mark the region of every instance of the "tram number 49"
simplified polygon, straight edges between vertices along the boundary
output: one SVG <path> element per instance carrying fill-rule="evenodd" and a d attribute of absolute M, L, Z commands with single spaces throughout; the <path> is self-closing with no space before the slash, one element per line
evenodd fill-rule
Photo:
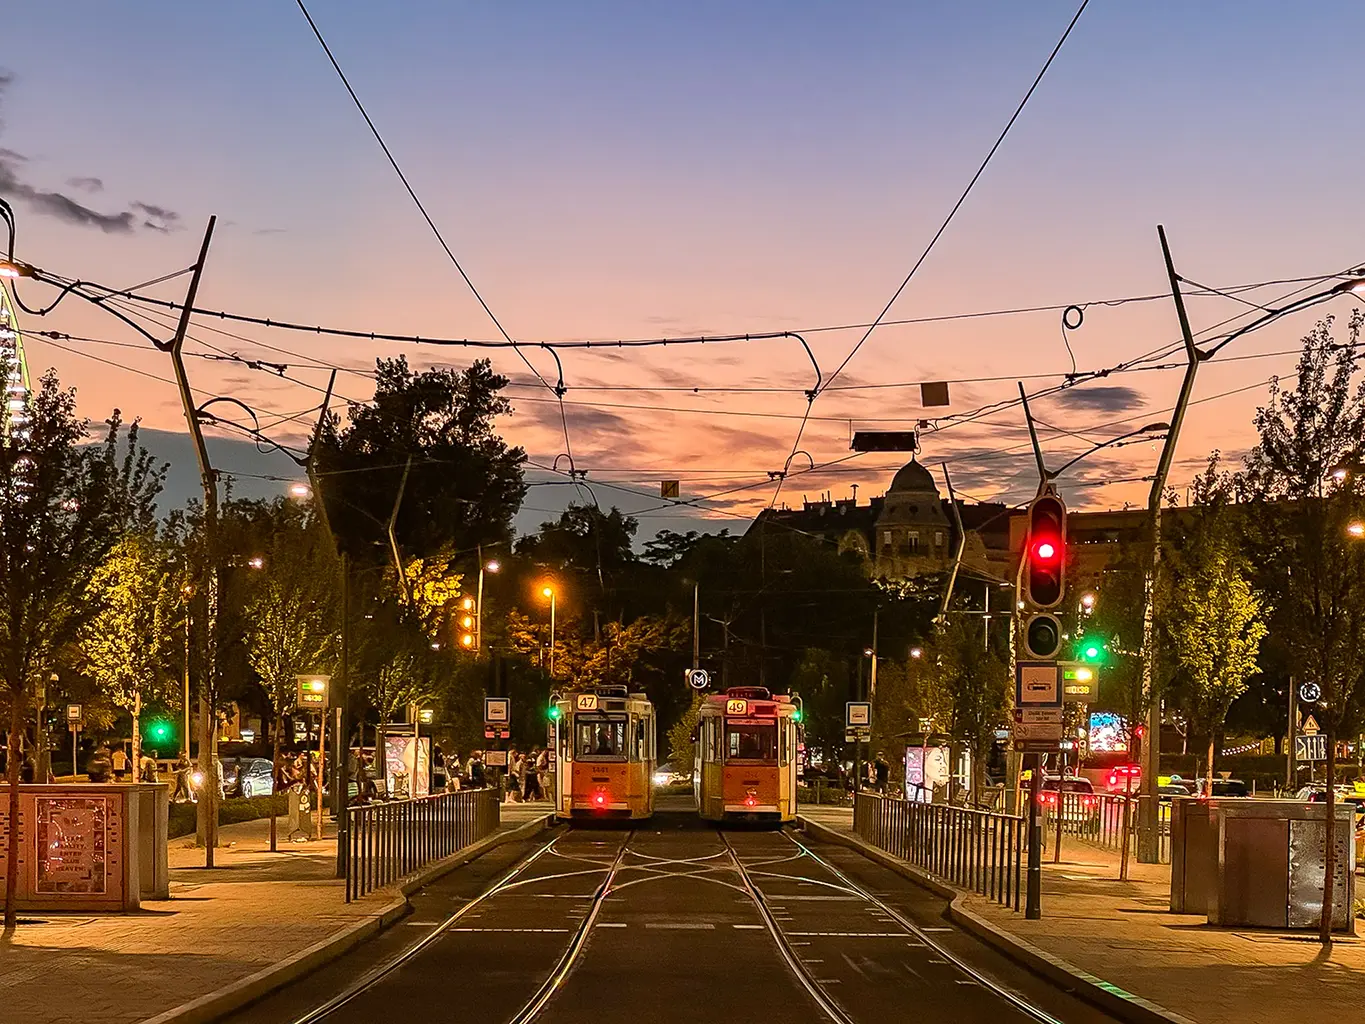
<path fill-rule="evenodd" d="M 728 699 L 726 705 L 726 714 L 733 716 L 743 716 L 747 714 L 748 710 L 748 704 L 746 699 Z"/>

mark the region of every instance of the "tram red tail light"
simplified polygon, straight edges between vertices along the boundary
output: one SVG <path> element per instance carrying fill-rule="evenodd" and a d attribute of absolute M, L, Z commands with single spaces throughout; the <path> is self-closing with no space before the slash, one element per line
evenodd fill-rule
<path fill-rule="evenodd" d="M 595 805 L 599 807 L 605 806 L 607 801 L 607 794 L 600 791 L 594 794 L 593 800 Z"/>

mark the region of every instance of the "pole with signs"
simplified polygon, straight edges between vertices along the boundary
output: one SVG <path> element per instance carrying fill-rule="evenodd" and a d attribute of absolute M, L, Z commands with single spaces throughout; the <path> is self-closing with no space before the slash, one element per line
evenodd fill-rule
<path fill-rule="evenodd" d="M 66 722 L 71 733 L 73 757 L 72 767 L 73 781 L 79 773 L 78 760 L 78 745 L 79 735 L 83 727 L 83 706 L 79 704 L 67 704 L 66 709 Z"/>
<path fill-rule="evenodd" d="M 296 705 L 300 710 L 318 713 L 319 719 L 318 762 L 316 784 L 316 837 L 321 840 L 323 834 L 323 808 L 325 763 L 325 738 L 328 722 L 328 712 L 330 675 L 298 675 L 296 679 Z"/>

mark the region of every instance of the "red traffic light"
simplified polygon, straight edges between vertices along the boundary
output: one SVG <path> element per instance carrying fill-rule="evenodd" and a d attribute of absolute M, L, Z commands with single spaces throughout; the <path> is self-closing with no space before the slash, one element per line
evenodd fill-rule
<path fill-rule="evenodd" d="M 1034 500 L 1028 509 L 1028 534 L 1026 546 L 1023 599 L 1032 607 L 1042 609 L 1052 608 L 1061 603 L 1064 591 L 1064 577 L 1066 522 L 1066 507 L 1056 494 L 1044 494 Z"/>

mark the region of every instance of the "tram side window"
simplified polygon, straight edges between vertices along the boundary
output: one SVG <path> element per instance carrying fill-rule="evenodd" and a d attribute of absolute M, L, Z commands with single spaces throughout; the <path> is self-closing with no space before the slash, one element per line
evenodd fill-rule
<path fill-rule="evenodd" d="M 777 757 L 777 731 L 775 726 L 766 725 L 752 726 L 728 725 L 727 730 L 727 755 L 728 759 L 774 761 Z"/>
<path fill-rule="evenodd" d="M 719 762 L 723 760 L 721 749 L 720 737 L 721 733 L 718 720 L 710 717 L 705 722 L 704 748 L 706 753 L 706 760 L 712 762 Z"/>
<path fill-rule="evenodd" d="M 786 767 L 790 761 L 792 724 L 790 719 L 783 719 L 778 722 L 779 738 L 779 762 L 782 767 Z"/>
<path fill-rule="evenodd" d="M 599 721 L 581 720 L 576 723 L 575 760 L 608 759 L 624 760 L 627 753 L 625 721 Z"/>

